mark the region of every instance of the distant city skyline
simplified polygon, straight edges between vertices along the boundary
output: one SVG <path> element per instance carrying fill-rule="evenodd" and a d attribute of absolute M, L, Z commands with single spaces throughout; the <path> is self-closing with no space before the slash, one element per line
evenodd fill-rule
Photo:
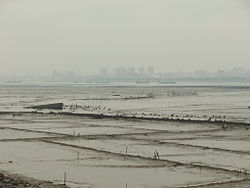
<path fill-rule="evenodd" d="M 98 73 L 90 74 L 86 74 L 82 73 L 72 70 L 63 71 L 59 70 L 55 70 L 46 74 L 28 74 L 20 76 L 17 75 L 13 76 L 8 76 L 0 75 L 0 82 L 30 82 L 40 81 L 44 82 L 69 82 L 73 83 L 90 82 L 115 82 L 119 81 L 124 82 L 134 82 L 141 81 L 152 82 L 171 81 L 169 82 L 178 81 L 193 81 L 198 82 L 202 81 L 231 82 L 246 82 L 250 83 L 250 70 L 246 70 L 242 68 L 238 67 L 228 70 L 218 70 L 213 72 L 204 70 L 195 70 L 191 72 L 184 71 L 170 72 L 156 72 L 152 66 L 148 67 L 131 67 L 117 67 L 113 69 L 106 68 L 104 67 L 100 68 Z"/>
<path fill-rule="evenodd" d="M 128 0 L 124 1 L 110 0 L 94 0 L 88 1 L 72 0 L 0 0 L 0 75 L 46 74 L 54 70 L 66 71 L 71 70 L 83 73 L 97 73 L 102 66 L 111 68 L 136 66 L 141 67 L 154 66 L 156 72 L 169 72 L 201 70 L 213 71 L 220 70 L 229 70 L 235 67 L 242 67 L 250 70 L 250 8 L 248 0 L 208 0 L 204 1 L 196 0 L 185 1 L 181 0 Z"/>
<path fill-rule="evenodd" d="M 32 75 L 42 76 L 46 76 L 51 74 L 52 72 L 56 71 L 66 73 L 73 72 L 77 74 L 88 75 L 99 75 L 103 70 L 103 73 L 112 74 L 116 72 L 123 71 L 129 72 L 132 73 L 140 73 L 140 69 L 144 67 L 144 72 L 147 73 L 149 72 L 149 68 L 151 68 L 152 73 L 171 73 L 175 74 L 182 73 L 186 73 L 190 74 L 199 73 L 199 72 L 204 75 L 204 74 L 208 73 L 227 72 L 231 72 L 235 70 L 239 70 L 242 72 L 249 72 L 250 74 L 250 68 L 248 69 L 239 66 L 233 67 L 226 69 L 216 69 L 208 70 L 204 69 L 184 70 L 180 70 L 172 71 L 168 69 L 157 69 L 156 67 L 152 66 L 125 66 L 109 67 L 105 67 L 101 66 L 103 67 L 96 67 L 95 71 L 84 71 L 77 69 L 54 69 L 38 73 L 36 72 L 23 73 L 21 72 L 13 74 L 7 72 L 3 73 L 0 73 L 0 76 L 6 76 L 13 77 L 15 76 L 20 77 Z"/>

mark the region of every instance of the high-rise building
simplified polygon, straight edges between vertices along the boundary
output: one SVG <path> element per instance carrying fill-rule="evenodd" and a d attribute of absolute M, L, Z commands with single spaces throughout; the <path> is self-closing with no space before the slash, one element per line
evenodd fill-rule
<path fill-rule="evenodd" d="M 106 68 L 101 68 L 99 72 L 101 76 L 102 75 L 103 77 L 103 75 L 107 75 L 108 73 L 108 69 Z"/>
<path fill-rule="evenodd" d="M 151 75 L 154 74 L 154 68 L 152 67 L 148 67 L 147 69 L 147 73 Z"/>
<path fill-rule="evenodd" d="M 143 67 L 139 67 L 139 74 L 145 74 L 145 68 Z"/>
<path fill-rule="evenodd" d="M 76 75 L 75 71 L 67 71 L 65 74 L 65 81 L 72 82 L 76 80 Z"/>
<path fill-rule="evenodd" d="M 133 75 L 135 74 L 135 68 L 133 67 L 129 67 L 128 70 L 128 74 Z"/>

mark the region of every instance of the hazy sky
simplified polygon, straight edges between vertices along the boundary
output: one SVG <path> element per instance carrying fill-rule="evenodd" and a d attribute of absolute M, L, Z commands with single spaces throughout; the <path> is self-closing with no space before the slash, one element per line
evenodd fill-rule
<path fill-rule="evenodd" d="M 173 71 L 191 71 L 195 69 L 206 69 L 210 71 L 221 69 L 229 69 L 235 67 L 242 67 L 250 69 L 250 0 L 0 0 L 0 74 L 6 74 L 46 73 L 55 69 L 62 70 L 75 70 L 79 72 L 93 72 L 101 67 L 136 66 L 155 66 L 156 70 L 164 72 Z"/>

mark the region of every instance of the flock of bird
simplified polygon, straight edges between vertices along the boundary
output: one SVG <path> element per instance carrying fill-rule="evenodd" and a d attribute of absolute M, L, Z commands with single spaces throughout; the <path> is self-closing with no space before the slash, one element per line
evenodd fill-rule
<path fill-rule="evenodd" d="M 177 114 L 173 113 L 169 114 L 163 114 L 148 112 L 135 112 L 127 111 L 123 112 L 119 111 L 120 112 L 112 111 L 111 109 L 104 106 L 98 105 L 97 106 L 91 105 L 75 105 L 71 104 L 73 105 L 65 106 L 65 109 L 69 109 L 71 111 L 75 111 L 79 110 L 82 111 L 93 112 L 99 114 L 104 114 L 113 115 L 121 117 L 125 117 L 154 118 L 164 118 L 178 120 L 196 120 L 215 121 L 222 121 L 226 119 L 226 116 L 224 115 L 203 115 L 183 114 Z"/>

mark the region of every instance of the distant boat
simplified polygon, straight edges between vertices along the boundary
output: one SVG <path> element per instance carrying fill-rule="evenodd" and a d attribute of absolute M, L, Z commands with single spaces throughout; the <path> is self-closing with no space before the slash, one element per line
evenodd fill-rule
<path fill-rule="evenodd" d="M 141 83 L 145 84 L 146 83 L 151 83 L 148 81 L 140 80 L 142 81 L 136 81 L 136 83 Z"/>
<path fill-rule="evenodd" d="M 176 84 L 176 82 L 174 81 L 160 81 L 157 83 L 162 84 Z"/>
<path fill-rule="evenodd" d="M 86 81 L 86 83 L 93 83 L 93 81 Z"/>
<path fill-rule="evenodd" d="M 21 81 L 15 80 L 17 81 L 5 81 L 6 84 L 21 84 L 23 82 Z"/>
<path fill-rule="evenodd" d="M 248 109 L 250 109 L 250 106 L 248 106 Z"/>
<path fill-rule="evenodd" d="M 97 84 L 103 84 L 110 83 L 110 81 L 96 81 Z"/>

